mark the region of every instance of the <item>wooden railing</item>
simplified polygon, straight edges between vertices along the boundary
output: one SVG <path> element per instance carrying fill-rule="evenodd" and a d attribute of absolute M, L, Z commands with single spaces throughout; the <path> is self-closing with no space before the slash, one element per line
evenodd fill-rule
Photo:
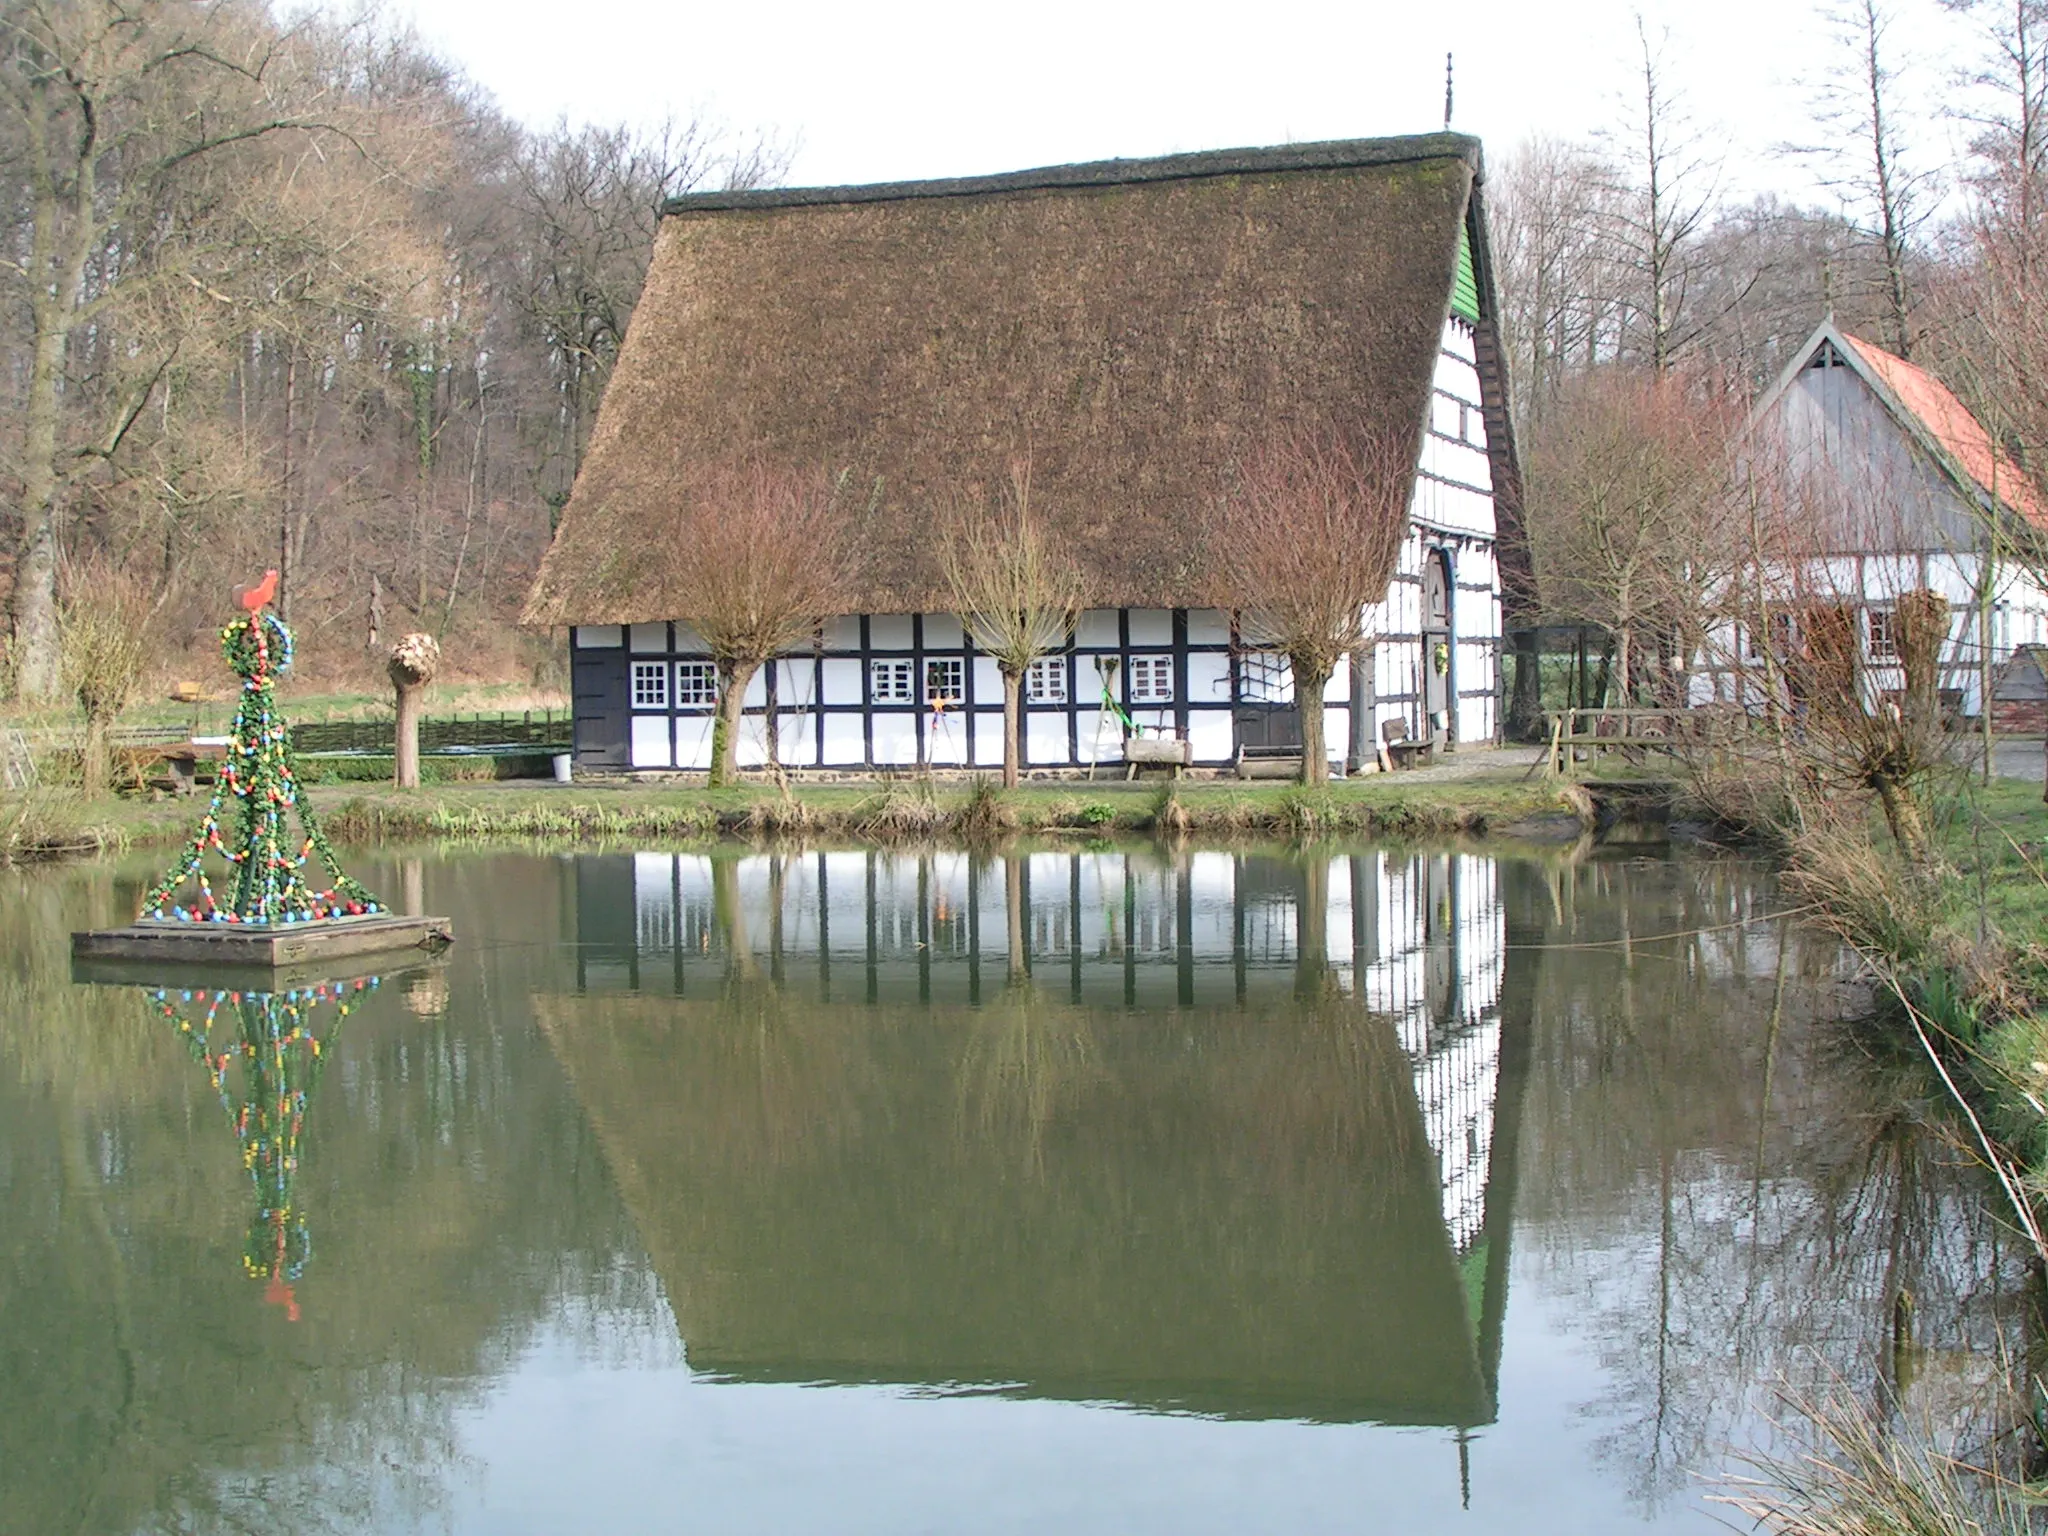
<path fill-rule="evenodd" d="M 1549 765 L 1554 772 L 1565 772 L 1580 755 L 1618 750 L 1635 761 L 1652 752 L 1674 753 L 1682 749 L 1723 747 L 1735 743 L 1749 732 L 1752 723 L 1742 711 L 1731 706 L 1710 704 L 1686 708 L 1571 708 L 1552 716 Z"/>

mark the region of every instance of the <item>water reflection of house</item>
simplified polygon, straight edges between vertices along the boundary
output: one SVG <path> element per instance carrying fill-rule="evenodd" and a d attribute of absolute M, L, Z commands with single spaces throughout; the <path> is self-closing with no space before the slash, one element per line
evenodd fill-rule
<path fill-rule="evenodd" d="M 1508 1206 L 1495 1182 L 1506 949 L 1497 866 L 1469 855 L 1373 853 L 1297 862 L 1211 851 L 1179 857 L 1113 851 L 1023 854 L 1015 863 L 954 853 L 642 854 L 577 860 L 578 998 L 542 999 L 542 1017 L 601 1135 L 656 1261 L 691 1271 L 667 1276 L 692 1362 L 743 1377 L 1023 1383 L 1022 1390 L 1246 1412 L 1467 1425 L 1493 1419 Z M 942 1350 L 891 1317 L 891 1291 L 936 1277 Z M 922 1190 L 914 1200 L 886 1197 L 847 1170 L 887 1168 Z M 1018 1320 L 1045 1309 L 1064 1312 L 1068 1335 Z M 975 1108 L 971 1155 L 946 1137 Z M 1156 1251 L 1130 1252 L 1132 1222 L 1156 1234 Z M 1252 1233 L 1266 1283 L 1241 1275 Z M 981 1255 L 993 1243 L 1009 1257 L 999 1279 Z M 778 1293 L 808 1295 L 770 1322 Z M 1054 1192 L 1019 1189 L 1020 1164 Z M 734 1050 L 741 1028 L 763 1047 Z M 733 1204 L 732 1227 L 706 1214 Z"/>

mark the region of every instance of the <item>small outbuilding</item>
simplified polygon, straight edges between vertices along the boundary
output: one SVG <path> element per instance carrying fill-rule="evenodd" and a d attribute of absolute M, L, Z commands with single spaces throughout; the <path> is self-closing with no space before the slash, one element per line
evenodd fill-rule
<path fill-rule="evenodd" d="M 2026 644 L 2017 647 L 1999 668 L 1992 691 L 1993 724 L 1996 731 L 2006 734 L 2025 735 L 2048 735 L 2048 645 Z"/>
<path fill-rule="evenodd" d="M 528 623 L 569 629 L 578 765 L 660 770 L 708 766 L 717 676 L 685 613 L 638 551 L 667 536 L 689 465 L 746 451 L 848 473 L 863 564 L 840 613 L 751 684 L 739 760 L 801 769 L 1000 764 L 1001 679 L 950 612 L 931 534 L 933 507 L 1029 450 L 1035 503 L 1082 567 L 1089 593 L 1068 647 L 1032 668 L 1025 690 L 1025 766 L 1061 770 L 1120 760 L 1130 730 L 1183 740 L 1196 764 L 1225 765 L 1245 747 L 1300 742 L 1289 666 L 1212 601 L 1191 532 L 1263 425 L 1300 416 L 1420 431 L 1418 460 L 1406 473 L 1412 528 L 1392 586 L 1375 617 L 1380 644 L 1336 671 L 1326 697 L 1331 754 L 1370 762 L 1383 722 L 1405 721 L 1408 736 L 1474 742 L 1498 734 L 1502 571 L 1519 553 L 1516 466 L 1497 342 L 1478 141 L 1446 134 L 1108 161 L 966 180 L 688 195 L 667 204 L 650 272 L 581 473 L 525 610 Z"/>

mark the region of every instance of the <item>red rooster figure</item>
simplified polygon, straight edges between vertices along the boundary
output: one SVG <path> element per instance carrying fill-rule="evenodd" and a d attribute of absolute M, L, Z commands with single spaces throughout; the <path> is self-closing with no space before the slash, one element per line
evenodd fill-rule
<path fill-rule="evenodd" d="M 274 600 L 279 582 L 279 571 L 270 568 L 265 574 L 261 582 L 254 587 L 238 586 L 234 592 L 235 599 L 242 608 L 253 617 Z"/>

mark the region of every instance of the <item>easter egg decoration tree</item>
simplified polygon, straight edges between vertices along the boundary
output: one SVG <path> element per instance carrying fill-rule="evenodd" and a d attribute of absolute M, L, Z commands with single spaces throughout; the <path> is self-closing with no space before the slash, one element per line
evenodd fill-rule
<path fill-rule="evenodd" d="M 298 782 L 288 726 L 275 697 L 275 678 L 291 666 L 293 646 L 290 630 L 268 606 L 276 588 L 276 572 L 269 572 L 260 586 L 237 595 L 244 612 L 221 630 L 222 653 L 242 682 L 239 704 L 211 803 L 178 862 L 142 900 L 141 921 L 240 924 L 254 926 L 312 923 L 383 913 L 387 910 L 343 870 Z M 211 853 L 225 862 L 225 896 L 217 892 L 206 866 Z M 223 823 L 231 806 L 236 824 L 230 838 Z M 315 881 L 307 878 L 308 865 L 315 865 Z"/>

